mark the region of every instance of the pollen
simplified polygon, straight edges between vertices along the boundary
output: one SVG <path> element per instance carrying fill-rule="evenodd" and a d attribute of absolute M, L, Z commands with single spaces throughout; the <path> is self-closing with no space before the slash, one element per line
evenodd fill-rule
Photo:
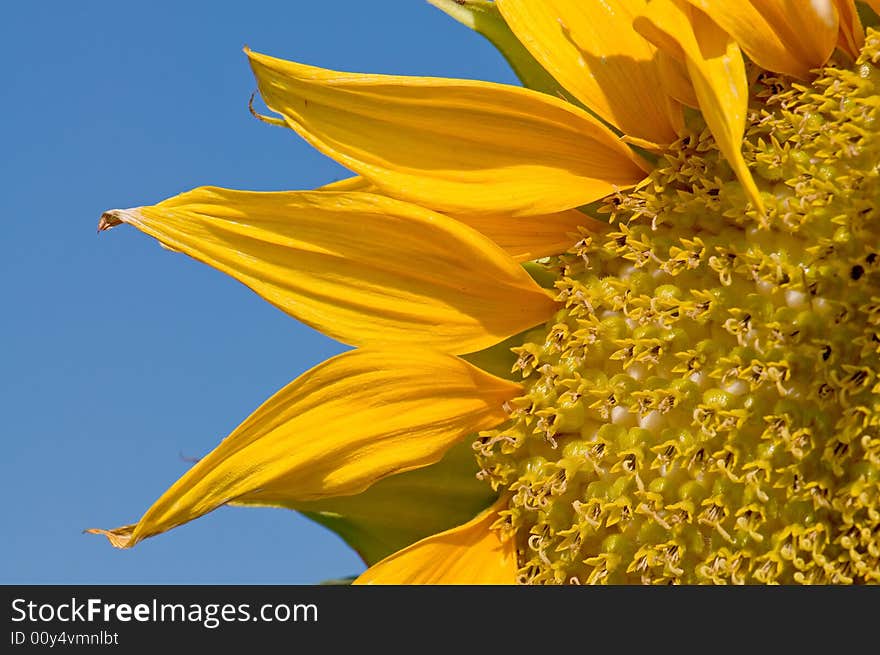
<path fill-rule="evenodd" d="M 497 524 L 516 540 L 521 583 L 880 583 L 880 149 L 880 33 L 871 32 L 855 65 L 829 64 L 810 85 L 753 68 L 744 155 L 765 201 L 763 214 L 754 209 L 708 131 L 696 116 L 638 189 L 609 198 L 601 207 L 609 226 L 584 233 L 568 254 L 541 261 L 552 275 L 562 308 L 547 325 L 529 332 L 515 352 L 514 375 L 524 383 L 524 395 L 509 404 L 510 422 L 481 436 L 475 447 L 482 478 L 510 499 Z"/>

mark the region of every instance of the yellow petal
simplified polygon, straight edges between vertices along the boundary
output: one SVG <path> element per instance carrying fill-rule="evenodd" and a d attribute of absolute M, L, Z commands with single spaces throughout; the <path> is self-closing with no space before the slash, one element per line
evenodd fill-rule
<path fill-rule="evenodd" d="M 479 469 L 469 437 L 450 449 L 441 461 L 426 467 L 385 478 L 359 494 L 284 505 L 301 512 L 335 532 L 359 554 L 367 565 L 371 565 L 421 539 L 464 523 L 492 503 L 496 497 L 489 486 L 475 477 Z"/>
<path fill-rule="evenodd" d="M 497 3 L 486 0 L 428 0 L 428 2 L 469 28 L 479 33 L 492 43 L 505 59 L 523 84 L 528 88 L 562 98 L 569 101 L 574 101 L 559 84 L 533 57 L 513 33 L 499 12 Z"/>
<path fill-rule="evenodd" d="M 707 14 L 737 41 L 749 58 L 765 69 L 790 75 L 802 79 L 810 78 L 810 70 L 824 65 L 833 51 L 838 39 L 838 15 L 833 0 L 687 0 Z"/>
<path fill-rule="evenodd" d="M 360 176 L 350 176 L 319 187 L 320 191 L 359 191 L 373 193 L 378 193 L 378 188 L 366 179 Z"/>
<path fill-rule="evenodd" d="M 464 217 L 460 220 L 491 239 L 508 253 L 515 261 L 522 262 L 562 253 L 571 248 L 578 239 L 578 228 L 594 226 L 597 222 L 576 209 L 549 215 L 525 217 L 493 216 Z"/>
<path fill-rule="evenodd" d="M 667 93 L 684 105 L 694 108 L 699 108 L 699 103 L 686 67 L 683 62 L 679 61 L 665 51 L 661 50 L 657 52 L 657 65 L 660 79 Z"/>
<path fill-rule="evenodd" d="M 116 547 L 130 547 L 141 540 L 187 522 L 230 502 L 289 506 L 298 502 L 359 493 L 385 477 L 436 463 L 450 447 L 469 434 L 498 425 L 507 419 L 503 404 L 521 392 L 519 385 L 490 375 L 456 357 L 423 350 L 352 350 L 322 363 L 276 393 L 159 498 L 136 525 L 110 531 L 90 530 L 107 536 Z"/>
<path fill-rule="evenodd" d="M 519 216 L 548 214 L 577 207 L 638 183 L 645 176 L 638 158 L 616 136 L 585 111 L 551 96 L 519 87 L 466 80 L 340 73 L 290 62 L 247 51 L 263 100 L 309 143 L 375 184 L 385 194 L 453 215 L 496 214 Z"/>
<path fill-rule="evenodd" d="M 835 0 L 835 4 L 839 18 L 839 32 L 837 45 L 854 59 L 858 57 L 865 40 L 864 29 L 855 5 L 855 0 Z"/>
<path fill-rule="evenodd" d="M 355 580 L 353 584 L 380 584 L 403 585 L 430 584 L 439 585 L 452 584 L 487 585 L 515 584 L 517 567 L 515 547 L 512 538 L 502 541 L 497 532 L 490 527 L 498 518 L 496 506 L 483 512 L 467 523 L 442 533 L 424 539 L 374 565 Z"/>
<path fill-rule="evenodd" d="M 636 17 L 635 28 L 648 39 L 684 63 L 692 83 L 702 114 L 720 149 L 741 182 L 747 195 L 760 213 L 764 211 L 759 192 L 740 150 L 744 133 L 748 100 L 748 85 L 743 58 L 735 41 L 702 12 L 687 5 L 685 0 L 655 0 L 649 4 L 646 14 Z"/>
<path fill-rule="evenodd" d="M 633 18 L 645 9 L 646 0 L 618 0 L 612 3 L 605 0 L 497 0 L 496 4 L 510 27 L 537 60 L 569 91 L 594 112 L 629 136 L 656 144 L 668 144 L 676 138 L 676 129 L 681 123 L 681 108 L 665 94 L 662 87 L 656 83 L 658 73 L 655 60 L 656 49 L 632 29 Z"/>
<path fill-rule="evenodd" d="M 101 220 L 102 229 L 125 221 L 173 249 L 179 250 L 236 278 L 282 310 L 330 336 L 348 344 L 412 343 L 448 352 L 465 353 L 482 349 L 549 318 L 557 306 L 510 257 L 478 232 L 444 216 L 419 207 L 374 194 L 331 192 L 246 192 L 204 187 L 176 196 L 154 206 L 107 212 Z"/>
<path fill-rule="evenodd" d="M 601 229 L 602 225 L 582 212 L 574 209 L 549 215 L 517 217 L 497 215 L 452 216 L 457 220 L 473 228 L 493 241 L 517 262 L 524 262 L 543 257 L 560 254 L 569 249 L 579 238 L 578 228 L 588 228 Z M 324 185 L 320 190 L 335 190 L 379 192 L 377 188 L 362 177 L 356 176 Z"/>

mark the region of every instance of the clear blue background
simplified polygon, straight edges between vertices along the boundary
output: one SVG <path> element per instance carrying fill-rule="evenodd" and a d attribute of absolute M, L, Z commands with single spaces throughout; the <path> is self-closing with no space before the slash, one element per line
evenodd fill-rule
<path fill-rule="evenodd" d="M 104 209 L 150 204 L 201 184 L 260 190 L 311 188 L 345 176 L 345 170 L 308 147 L 293 132 L 260 123 L 249 115 L 246 103 L 255 86 L 241 47 L 340 70 L 474 78 L 514 82 L 505 64 L 490 45 L 422 0 L 227 2 L 54 1 L 5 3 L 0 28 L 0 141 L 2 145 L 0 354 L 2 361 L 0 477 L 3 487 L 0 583 L 311 583 L 361 572 L 362 562 L 334 534 L 294 513 L 275 509 L 225 508 L 126 551 L 113 550 L 102 537 L 81 534 L 86 527 L 110 528 L 132 522 L 190 466 L 183 458 L 202 456 L 275 390 L 343 347 L 291 319 L 221 273 L 159 247 L 153 240 L 126 226 L 96 236 L 97 220 Z"/>

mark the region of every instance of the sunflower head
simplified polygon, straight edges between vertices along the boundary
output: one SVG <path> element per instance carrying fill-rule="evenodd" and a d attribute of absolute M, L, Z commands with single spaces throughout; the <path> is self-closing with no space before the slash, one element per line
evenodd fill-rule
<path fill-rule="evenodd" d="M 431 2 L 498 45 L 528 89 L 473 81 L 339 73 L 247 52 L 273 123 L 292 129 L 358 175 L 315 191 L 255 193 L 204 187 L 148 207 L 109 211 L 100 228 L 126 223 L 235 277 L 285 312 L 356 348 L 311 370 L 272 397 L 159 499 L 136 524 L 101 533 L 123 548 L 227 504 L 280 506 L 300 511 L 340 533 L 371 565 L 359 583 L 880 583 L 880 230 L 878 226 L 880 138 L 880 32 L 865 30 L 852 0 L 818 0 L 788 12 L 784 0 L 451 1 Z"/>

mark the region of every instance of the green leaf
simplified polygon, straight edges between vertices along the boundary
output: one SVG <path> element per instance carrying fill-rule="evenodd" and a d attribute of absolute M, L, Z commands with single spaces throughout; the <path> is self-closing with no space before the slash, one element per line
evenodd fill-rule
<path fill-rule="evenodd" d="M 430 466 L 385 478 L 360 494 L 299 503 L 291 507 L 336 533 L 359 554 L 368 566 L 423 538 L 465 523 L 494 502 L 496 495 L 487 484 L 476 479 L 478 468 L 471 445 L 471 439 L 467 439 L 450 449 L 441 461 Z"/>

